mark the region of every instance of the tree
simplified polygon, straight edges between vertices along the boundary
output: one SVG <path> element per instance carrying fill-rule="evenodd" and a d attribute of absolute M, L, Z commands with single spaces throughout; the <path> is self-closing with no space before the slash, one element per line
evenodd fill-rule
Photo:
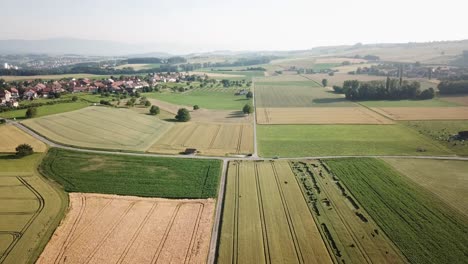
<path fill-rule="evenodd" d="M 193 110 L 197 110 L 201 108 L 197 105 L 194 105 L 193 108 Z"/>
<path fill-rule="evenodd" d="M 75 102 L 79 99 L 78 98 L 77 96 L 73 96 L 72 99 L 73 102 Z"/>
<path fill-rule="evenodd" d="M 322 79 L 322 84 L 325 88 L 328 84 L 328 80 L 326 79 Z"/>
<path fill-rule="evenodd" d="M 245 104 L 242 110 L 244 114 L 249 114 L 253 113 L 254 109 L 253 108 L 250 104 Z"/>
<path fill-rule="evenodd" d="M 246 95 L 246 98 L 249 99 L 253 98 L 253 94 L 250 90 Z"/>
<path fill-rule="evenodd" d="M 146 100 L 144 104 L 145 107 L 147 107 L 151 106 L 151 102 Z"/>
<path fill-rule="evenodd" d="M 176 120 L 180 122 L 186 122 L 190 120 L 191 119 L 190 112 L 185 108 L 180 108 L 178 111 L 176 116 L 175 117 Z"/>
<path fill-rule="evenodd" d="M 36 116 L 37 114 L 37 108 L 35 107 L 29 107 L 26 112 L 26 118 L 32 118 Z"/>
<path fill-rule="evenodd" d="M 26 144 L 21 144 L 16 147 L 16 157 L 20 158 L 23 157 L 30 155 L 34 153 L 33 149 L 30 145 Z"/>
<path fill-rule="evenodd" d="M 158 115 L 160 112 L 160 108 L 157 106 L 153 105 L 153 107 L 152 105 L 149 111 L 151 115 Z"/>

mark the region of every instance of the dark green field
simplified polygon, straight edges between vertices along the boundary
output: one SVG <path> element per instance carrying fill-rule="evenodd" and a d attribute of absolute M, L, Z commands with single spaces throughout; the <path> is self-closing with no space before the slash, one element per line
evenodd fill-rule
<path fill-rule="evenodd" d="M 74 192 L 97 193 L 172 198 L 203 198 L 216 197 L 220 173 L 221 162 L 216 160 L 202 160 L 188 159 L 143 157 L 119 155 L 109 155 L 79 152 L 51 148 L 40 167 L 42 173 L 61 184 L 67 192 Z"/>
<path fill-rule="evenodd" d="M 330 166 L 331 170 L 350 190 L 380 227 L 402 252 L 411 263 L 466 263 L 468 250 L 468 220 L 452 209 L 440 199 L 397 172 L 383 161 L 369 158 L 350 158 L 346 159 L 329 160 L 325 162 Z"/>

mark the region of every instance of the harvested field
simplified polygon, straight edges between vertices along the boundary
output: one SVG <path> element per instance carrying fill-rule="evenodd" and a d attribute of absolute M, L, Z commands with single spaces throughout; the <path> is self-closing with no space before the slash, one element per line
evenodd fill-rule
<path fill-rule="evenodd" d="M 426 107 L 382 107 L 380 108 L 372 108 L 372 109 L 393 120 L 468 120 L 468 107 L 436 107 L 438 108 Z"/>
<path fill-rule="evenodd" d="M 181 123 L 177 124 L 148 150 L 149 152 L 177 154 L 183 151 L 187 148 L 196 148 L 201 154 L 206 155 L 244 154 L 248 154 L 253 152 L 253 126 L 250 124 L 206 123 L 191 122 L 189 123 Z"/>
<path fill-rule="evenodd" d="M 393 124 L 394 122 L 364 107 L 319 107 L 312 108 L 256 108 L 257 118 L 257 123 L 260 124 Z"/>
<path fill-rule="evenodd" d="M 405 259 L 373 220 L 352 195 L 343 183 L 337 178 L 329 172 L 327 167 L 321 162 L 316 160 L 314 161 L 291 161 L 290 165 L 300 185 L 307 203 L 316 223 L 321 225 L 320 231 L 327 242 L 327 247 L 330 253 L 334 258 L 336 263 L 405 263 Z"/>
<path fill-rule="evenodd" d="M 264 108 L 275 107 L 350 107 L 357 105 L 345 99 L 343 95 L 336 94 L 328 90 L 317 83 L 306 78 L 296 75 L 284 76 L 259 78 L 255 84 L 255 94 L 256 106 Z"/>
<path fill-rule="evenodd" d="M 0 125 L 0 153 L 11 153 L 16 152 L 15 148 L 21 144 L 28 144 L 32 146 L 35 152 L 44 152 L 47 146 L 40 141 L 25 133 L 19 129 L 12 125 L 7 124 L 5 125 Z"/>
<path fill-rule="evenodd" d="M 449 102 L 455 103 L 461 105 L 468 106 L 468 95 L 456 95 L 452 96 L 444 96 L 439 99 Z"/>
<path fill-rule="evenodd" d="M 154 142 L 172 126 L 172 123 L 165 122 L 148 115 L 136 113 L 130 110 L 101 107 L 89 107 L 81 110 L 24 121 L 23 123 L 40 134 L 52 140 L 68 145 L 89 148 L 143 151 L 150 147 Z"/>
<path fill-rule="evenodd" d="M 0 155 L 0 263 L 34 263 L 45 246 L 50 237 L 64 215 L 67 203 L 67 198 L 64 192 L 54 185 L 52 185 L 37 173 L 36 168 L 43 155 L 38 153 L 18 159 L 13 156 L 5 155 Z"/>
<path fill-rule="evenodd" d="M 410 263 L 420 264 L 437 263 L 465 263 L 468 250 L 468 237 L 465 233 L 468 229 L 468 218 L 455 210 L 438 197 L 399 173 L 390 166 L 381 160 L 369 158 L 351 158 L 347 159 L 334 159 L 325 161 L 334 175 L 345 184 L 349 191 L 366 210 L 382 230 L 396 245 Z"/>
<path fill-rule="evenodd" d="M 206 263 L 209 247 L 215 203 L 213 199 L 199 200 L 173 200 L 154 198 L 125 197 L 110 195 L 70 193 L 70 209 L 65 219 L 56 231 L 39 259 L 37 263 Z"/>
<path fill-rule="evenodd" d="M 398 171 L 412 180 L 435 194 L 449 205 L 455 208 L 468 217 L 468 197 L 466 194 L 468 190 L 468 161 L 444 160 L 410 159 L 395 159 L 386 158 L 385 161 Z"/>
<path fill-rule="evenodd" d="M 308 209 L 303 195 L 287 161 L 278 162 L 230 162 L 228 170 L 226 192 L 219 249 L 218 263 L 332 263 L 331 259 L 316 225 Z"/>

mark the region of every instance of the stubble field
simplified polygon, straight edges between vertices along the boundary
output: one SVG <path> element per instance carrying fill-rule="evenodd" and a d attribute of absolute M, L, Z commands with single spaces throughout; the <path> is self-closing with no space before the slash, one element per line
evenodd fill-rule
<path fill-rule="evenodd" d="M 34 152 L 44 152 L 46 149 L 46 145 L 29 135 L 12 125 L 5 124 L 7 125 L 0 125 L 0 153 L 12 153 L 16 151 L 15 149 L 18 145 L 23 144 L 28 144 L 33 147 Z"/>
<path fill-rule="evenodd" d="M 125 197 L 109 195 L 70 193 L 70 208 L 69 212 L 42 254 L 37 263 L 205 263 L 207 258 L 215 203 L 213 199 L 199 200 L 173 200 L 154 198 Z"/>
<path fill-rule="evenodd" d="M 218 259 L 218 263 L 328 263 L 332 262 L 321 236 L 308 209 L 294 176 L 287 162 L 231 162 L 228 169 L 226 193 L 222 223 Z"/>

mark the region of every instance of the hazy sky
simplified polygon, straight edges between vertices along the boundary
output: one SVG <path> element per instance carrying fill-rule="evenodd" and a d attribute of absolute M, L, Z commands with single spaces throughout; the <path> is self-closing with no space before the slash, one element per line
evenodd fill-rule
<path fill-rule="evenodd" d="M 322 0 L 318 1 L 314 0 L 197 0 L 191 1 L 175 0 L 6 0 L 0 0 L 1 19 L 0 26 L 0 39 L 39 39 L 63 37 L 109 40 L 130 43 L 165 43 L 166 51 L 205 51 L 226 49 L 237 50 L 274 50 L 305 49 L 323 45 L 388 42 L 411 42 L 466 39 L 468 35 L 466 15 L 467 5 L 463 0 L 445 0 L 441 1 L 427 0 Z"/>

